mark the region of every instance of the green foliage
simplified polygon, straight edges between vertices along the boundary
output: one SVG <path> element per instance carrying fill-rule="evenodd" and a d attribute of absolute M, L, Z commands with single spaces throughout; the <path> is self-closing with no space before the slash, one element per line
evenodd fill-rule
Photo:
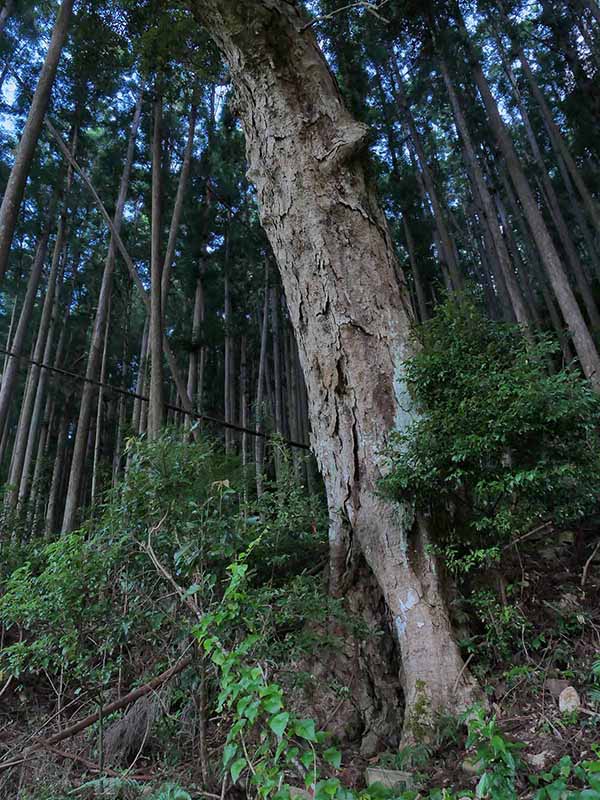
<path fill-rule="evenodd" d="M 322 777 L 320 764 L 328 764 L 338 770 L 341 765 L 341 752 L 333 746 L 325 747 L 326 733 L 317 730 L 313 719 L 301 719 L 285 708 L 283 690 L 278 684 L 268 680 L 263 669 L 256 661 L 255 648 L 261 637 L 258 631 L 248 626 L 248 619 L 243 612 L 249 601 L 247 584 L 248 556 L 259 544 L 258 540 L 229 567 L 230 579 L 221 603 L 213 613 L 205 614 L 194 632 L 203 651 L 218 669 L 220 690 L 217 702 L 217 712 L 228 711 L 231 723 L 223 753 L 223 765 L 234 784 L 246 775 L 260 797 L 289 797 L 289 787 L 285 782 L 285 770 L 292 768 L 303 773 L 306 787 L 312 789 L 319 800 L 333 798 L 341 787 L 338 779 Z M 233 647 L 226 646 L 231 626 L 243 620 L 245 629 Z"/>
<path fill-rule="evenodd" d="M 529 776 L 529 780 L 537 789 L 534 795 L 534 800 L 600 800 L 600 753 L 596 747 L 597 759 L 584 761 L 579 764 L 574 764 L 570 756 L 565 756 L 548 771 L 535 776 Z"/>
<path fill-rule="evenodd" d="M 210 442 L 183 443 L 179 434 L 167 433 L 156 442 L 130 441 L 128 447 L 129 464 L 125 480 L 110 494 L 97 519 L 80 530 L 49 543 L 35 541 L 24 551 L 19 548 L 20 566 L 7 575 L 0 603 L 0 622 L 19 639 L 2 650 L 0 669 L 18 679 L 24 672 L 64 674 L 76 686 L 106 686 L 124 663 L 127 652 L 135 662 L 135 648 L 153 645 L 165 657 L 188 636 L 189 620 L 178 611 L 179 599 L 166 586 L 148 556 L 148 543 L 160 564 L 198 605 L 207 609 L 220 600 L 229 562 L 250 542 L 260 537 L 252 563 L 251 581 L 254 595 L 244 612 L 264 631 L 263 648 L 280 647 L 279 654 L 292 649 L 308 617 L 323 618 L 329 608 L 315 577 L 301 574 L 304 568 L 319 562 L 325 550 L 326 518 L 321 498 L 304 496 L 290 474 L 276 487 L 268 486 L 260 499 L 251 496 L 244 486 L 243 473 L 237 461 L 225 458 Z M 307 635 L 297 646 L 306 650 L 315 644 Z"/>
<path fill-rule="evenodd" d="M 436 544 L 453 572 L 462 574 L 498 558 L 502 549 L 509 541 L 548 521 L 562 526 L 586 516 L 597 508 L 600 489 L 600 442 L 597 424 L 600 401 L 589 384 L 571 370 L 551 371 L 548 366 L 557 347 L 543 336 L 533 346 L 528 344 L 517 327 L 488 320 L 469 295 L 447 300 L 438 310 L 434 318 L 416 330 L 419 352 L 407 362 L 406 377 L 420 413 L 406 429 L 396 433 L 390 452 L 391 471 L 383 486 L 393 497 L 413 503 L 420 512 L 435 518 Z"/>
<path fill-rule="evenodd" d="M 477 643 L 478 648 L 483 647 L 486 654 L 492 659 L 508 659 L 520 644 L 525 633 L 531 629 L 531 625 L 518 607 L 509 603 L 502 604 L 492 590 L 482 588 L 472 592 L 468 599 L 467 604 L 482 627 L 482 634 Z"/>
<path fill-rule="evenodd" d="M 482 708 L 474 708 L 467 714 L 468 728 L 467 746 L 475 751 L 474 760 L 480 776 L 475 795 L 481 798 L 489 797 L 495 800 L 515 800 L 517 795 L 515 786 L 517 773 L 522 764 L 518 752 L 522 749 L 522 745 L 511 742 L 504 737 L 498 727 L 495 718 L 487 718 Z"/>

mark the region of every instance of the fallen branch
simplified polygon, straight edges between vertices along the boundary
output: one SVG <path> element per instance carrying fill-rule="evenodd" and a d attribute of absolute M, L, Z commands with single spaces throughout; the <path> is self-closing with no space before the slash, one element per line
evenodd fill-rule
<path fill-rule="evenodd" d="M 162 685 L 181 672 L 192 663 L 192 656 L 188 656 L 146 684 L 136 688 L 120 699 L 108 704 L 93 714 L 45 740 L 45 744 L 52 745 L 71 737 L 98 721 L 100 716 L 104 717 L 134 702 Z"/>
<path fill-rule="evenodd" d="M 100 768 L 98 764 L 78 754 L 67 752 L 48 744 L 44 743 L 41 746 L 42 749 L 50 751 L 60 757 L 75 761 L 83 765 L 92 772 L 101 772 L 110 777 L 120 778 L 125 777 L 120 773 L 107 767 Z M 135 781 L 145 781 L 154 780 L 155 776 L 143 774 L 127 774 L 127 779 Z"/>
<path fill-rule="evenodd" d="M 101 716 L 106 716 L 132 703 L 153 691 L 181 672 L 193 662 L 193 656 L 187 656 L 173 666 L 145 684 L 133 690 L 118 700 L 104 706 L 96 712 L 57 733 L 45 740 L 33 743 L 29 752 L 19 759 L 10 762 L 0 763 L 0 771 L 4 770 L 22 763 L 28 759 L 38 748 L 48 748 L 81 732 L 99 720 Z"/>

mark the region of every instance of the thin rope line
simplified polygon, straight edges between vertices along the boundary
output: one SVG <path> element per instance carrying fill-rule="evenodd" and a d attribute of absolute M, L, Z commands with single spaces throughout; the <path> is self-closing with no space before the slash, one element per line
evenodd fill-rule
<path fill-rule="evenodd" d="M 0 346 L 0 353 L 16 359 L 84 383 L 89 383 L 95 386 L 105 388 L 113 392 L 145 402 L 149 402 L 149 398 L 132 391 L 125 389 L 56 367 L 47 364 L 41 361 L 30 358 L 24 355 L 19 355 Z M 196 412 L 187 412 L 184 408 L 165 402 L 165 407 L 170 410 L 177 411 L 189 416 L 216 424 L 222 427 L 251 435 L 255 437 L 267 439 L 269 435 L 252 429 L 237 425 L 209 415 Z M 300 449 L 311 450 L 309 445 L 282 438 L 283 444 Z"/>

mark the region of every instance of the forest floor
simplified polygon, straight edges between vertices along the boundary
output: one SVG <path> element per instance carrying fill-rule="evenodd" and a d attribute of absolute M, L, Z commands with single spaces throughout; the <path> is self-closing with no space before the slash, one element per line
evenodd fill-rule
<path fill-rule="evenodd" d="M 461 642 L 467 661 L 483 687 L 499 731 L 509 742 L 522 743 L 520 754 L 526 768 L 518 788 L 520 797 L 532 797 L 533 789 L 526 772 L 542 774 L 568 755 L 574 764 L 596 757 L 594 747 L 600 743 L 600 676 L 593 676 L 592 665 L 600 655 L 600 526 L 593 520 L 583 528 L 530 540 L 507 551 L 500 572 L 472 587 L 470 604 L 457 603 L 456 618 L 465 634 Z M 4 763 L 13 751 L 13 780 L 7 780 L 7 770 L 0 771 L 0 799 L 64 800 L 52 787 L 80 787 L 97 778 L 99 765 L 87 730 L 58 745 L 27 750 L 28 740 L 42 741 L 57 731 L 56 698 L 48 688 L 25 683 L 20 691 L 9 685 L 0 698 L 0 749 Z M 221 798 L 220 761 L 228 720 L 216 716 L 208 721 L 208 751 L 212 780 L 203 782 L 198 754 L 198 728 L 185 717 L 190 709 L 170 714 L 168 691 L 154 694 L 166 713 L 156 714 L 156 704 L 139 705 L 137 719 L 128 724 L 138 728 L 138 738 L 132 737 L 134 764 L 127 774 L 147 790 L 130 797 L 150 796 L 151 788 L 167 781 L 186 787 L 193 797 Z M 439 728 L 430 742 L 399 750 L 392 748 L 367 759 L 360 755 L 359 742 L 340 741 L 344 761 L 339 776 L 347 787 L 360 791 L 365 785 L 365 770 L 372 766 L 409 772 L 420 793 L 447 788 L 453 792 L 474 792 L 480 778 L 462 726 L 450 717 L 439 721 Z M 104 773 L 121 786 L 123 769 L 104 763 Z M 66 726 L 78 704 L 62 709 L 60 725 Z M 244 795 L 238 787 L 225 793 L 233 799 Z M 86 797 L 85 788 L 75 796 Z"/>

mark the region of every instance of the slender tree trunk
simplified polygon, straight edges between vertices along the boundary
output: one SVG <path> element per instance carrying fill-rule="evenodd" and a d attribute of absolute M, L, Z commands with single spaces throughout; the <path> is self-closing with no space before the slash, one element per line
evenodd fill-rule
<path fill-rule="evenodd" d="M 98 394 L 96 411 L 95 434 L 93 458 L 92 471 L 91 494 L 91 505 L 95 506 L 98 494 L 99 486 L 99 470 L 103 431 L 104 397 L 104 388 L 102 384 L 98 390 Z M 104 384 L 106 380 L 107 358 L 108 343 L 109 339 L 108 333 L 110 322 L 111 304 L 109 301 L 109 308 L 107 312 L 106 324 L 104 331 L 104 339 L 100 375 L 100 383 Z"/>
<path fill-rule="evenodd" d="M 231 333 L 232 321 L 231 317 L 232 315 L 229 277 L 226 271 L 224 278 L 224 322 L 225 328 L 224 349 L 224 418 L 226 423 L 232 423 L 233 391 L 233 341 Z M 225 427 L 225 450 L 227 454 L 231 453 L 233 442 L 233 437 L 231 429 Z"/>
<path fill-rule="evenodd" d="M 565 333 L 565 328 L 555 301 L 554 296 L 549 287 L 546 275 L 530 240 L 525 222 L 523 218 L 507 175 L 502 169 L 500 173 L 500 179 L 518 231 L 527 255 L 527 266 L 533 270 L 541 290 L 552 326 L 560 342 L 565 364 L 571 364 L 574 358 L 568 337 Z"/>
<path fill-rule="evenodd" d="M 6 350 L 10 352 L 12 346 L 15 323 L 18 306 L 18 297 L 15 297 L 12 306 L 8 332 L 7 333 L 4 346 Z M 4 378 L 8 362 L 11 357 L 8 352 L 4 356 L 2 372 L 0 376 L 0 386 Z"/>
<path fill-rule="evenodd" d="M 27 179 L 43 123 L 63 45 L 66 37 L 73 6 L 75 0 L 63 0 L 58 13 L 47 52 L 20 141 L 16 151 L 15 158 L 5 189 L 0 210 L 0 286 L 7 268 L 10 249 Z"/>
<path fill-rule="evenodd" d="M 29 480 L 33 453 L 36 448 L 39 430 L 43 419 L 43 411 L 46 394 L 46 388 L 48 381 L 48 373 L 47 369 L 41 369 L 39 377 L 29 427 L 25 453 L 22 465 L 17 500 L 20 507 L 25 503 L 29 490 Z M 54 308 L 51 323 L 49 328 L 43 355 L 43 364 L 49 364 L 51 360 L 59 306 L 58 290 L 54 302 Z"/>
<path fill-rule="evenodd" d="M 520 163 L 509 133 L 501 117 L 487 81 L 469 39 L 463 22 L 459 18 L 459 24 L 468 49 L 474 79 L 486 109 L 489 121 L 523 209 L 524 213 L 565 320 L 571 334 L 582 369 L 596 390 L 600 390 L 600 357 L 569 283 L 559 256 Z"/>
<path fill-rule="evenodd" d="M 67 443 L 68 425 L 69 419 L 66 413 L 62 416 L 57 435 L 57 444 L 53 467 L 46 513 L 46 533 L 48 537 L 53 534 L 57 523 L 60 492 L 63 476 L 66 467 L 64 462 Z"/>
<path fill-rule="evenodd" d="M 201 266 L 199 266 L 196 281 L 191 339 L 191 347 L 188 364 L 188 371 L 187 388 L 188 394 L 193 403 L 198 405 L 199 363 L 199 344 L 202 324 L 204 320 L 205 309 L 203 279 Z M 194 419 L 187 414 L 185 421 L 185 426 L 188 431 Z"/>
<path fill-rule="evenodd" d="M 150 334 L 149 335 L 151 360 L 150 391 L 150 399 L 148 415 L 148 434 L 152 441 L 160 435 L 164 419 L 163 354 L 162 340 L 163 336 L 161 295 L 161 276 L 163 262 L 161 258 L 161 199 L 162 187 L 161 172 L 162 150 L 162 97 L 157 86 L 154 104 L 154 117 L 152 147 L 152 203 L 151 250 Z"/>
<path fill-rule="evenodd" d="M 29 480 L 32 460 L 37 441 L 39 427 L 44 418 L 43 409 L 48 407 L 50 400 L 47 396 L 47 385 L 52 377 L 48 370 L 42 368 L 39 378 L 22 471 L 18 496 L 19 506 L 26 502 L 29 491 Z M 70 292 L 63 303 L 59 302 L 60 298 L 57 292 L 54 303 L 54 310 L 43 357 L 44 364 L 50 364 L 55 330 L 60 326 L 60 333 L 53 362 L 53 367 L 57 368 L 61 366 L 66 339 L 67 327 L 73 295 L 75 278 L 77 274 L 79 262 L 79 255 L 74 253 Z M 64 313 L 59 313 L 62 306 Z M 62 277 L 58 283 L 62 283 Z"/>
<path fill-rule="evenodd" d="M 188 136 L 179 178 L 177 190 L 173 209 L 161 280 L 161 304 L 163 319 L 166 313 L 167 300 L 169 287 L 170 275 L 175 253 L 176 242 L 182 214 L 184 199 L 190 172 L 196 123 L 197 111 L 196 105 L 192 105 L 189 121 Z M 194 396 L 189 396 L 192 401 Z"/>
<path fill-rule="evenodd" d="M 88 175 L 81 168 L 69 151 L 61 136 L 49 120 L 46 121 L 47 126 L 62 152 L 80 176 L 90 192 L 112 236 L 116 241 L 117 247 L 124 260 L 131 278 L 148 313 L 150 313 L 151 302 L 123 241 L 91 181 Z M 188 397 L 185 382 L 179 372 L 178 366 L 169 344 L 167 337 L 163 335 L 162 343 L 168 366 L 181 398 L 182 403 L 187 412 L 192 412 L 192 405 Z"/>
<path fill-rule="evenodd" d="M 111 294 L 116 255 L 115 235 L 111 235 L 108 252 L 105 262 L 91 338 L 86 368 L 87 381 L 83 384 L 69 477 L 62 527 L 64 532 L 70 531 L 76 523 L 84 471 L 88 433 L 98 388 L 95 384 L 99 376 Z M 121 228 L 129 181 L 135 150 L 135 142 L 141 118 L 143 90 L 139 91 L 119 187 L 113 222 L 114 228 L 118 234 Z"/>
<path fill-rule="evenodd" d="M 9 480 L 12 488 L 7 495 L 7 502 L 9 507 L 15 507 L 18 497 L 18 493 L 26 451 L 35 399 L 42 370 L 40 364 L 44 361 L 55 305 L 55 299 L 59 289 L 61 271 L 61 264 L 66 244 L 66 206 L 59 222 L 47 287 L 33 355 L 34 364 L 31 365 L 27 386 L 22 404 L 20 418 L 14 445 L 13 458 Z"/>
<path fill-rule="evenodd" d="M 269 291 L 268 261 L 265 261 L 265 278 L 261 334 L 255 409 L 255 429 L 257 434 L 263 433 L 264 404 L 265 370 L 267 355 L 268 333 Z M 263 490 L 264 460 L 264 439 L 260 436 L 256 436 L 255 442 L 256 485 L 258 497 L 262 496 Z"/>
<path fill-rule="evenodd" d="M 564 162 L 591 219 L 597 232 L 600 232 L 600 208 L 588 189 L 564 139 L 542 92 L 524 52 L 521 46 L 515 42 L 516 37 L 511 36 L 513 45 L 516 49 L 517 56 L 531 92 L 539 107 L 544 125 L 548 133 L 552 146 L 556 153 Z M 506 31 L 511 32 L 510 24 Z M 506 16 L 502 16 L 506 21 Z"/>
<path fill-rule="evenodd" d="M 415 253 L 414 240 L 408 222 L 406 214 L 402 213 L 403 228 L 409 257 L 409 261 L 414 282 L 417 301 L 417 305 L 420 321 L 423 322 L 430 318 L 427 303 L 423 277 Z"/>
<path fill-rule="evenodd" d="M 391 58 L 391 65 L 396 81 L 393 86 L 396 96 L 397 103 L 413 144 L 427 193 L 433 209 L 434 219 L 440 241 L 440 254 L 450 276 L 453 289 L 458 290 L 463 286 L 463 277 L 456 259 L 452 239 L 448 229 L 431 170 L 429 166 L 421 138 L 413 119 L 403 87 L 403 83 L 395 60 Z"/>
<path fill-rule="evenodd" d="M 243 428 L 247 428 L 248 424 L 248 392 L 247 337 L 243 334 L 240 338 L 240 374 L 239 378 L 240 412 L 240 424 Z M 241 438 L 241 453 L 242 465 L 244 468 L 244 473 L 247 465 L 248 458 L 247 433 L 242 431 Z"/>
<path fill-rule="evenodd" d="M 587 312 L 591 328 L 595 331 L 600 330 L 600 312 L 592 294 L 591 287 L 571 236 L 551 182 L 545 170 L 537 181 L 539 190 L 547 206 L 563 247 L 579 293 Z"/>
<path fill-rule="evenodd" d="M 11 352 L 18 356 L 7 359 L 0 390 L 0 440 L 3 435 L 8 422 L 9 412 L 21 363 L 18 357 L 22 352 L 27 336 L 30 331 L 30 324 L 36 296 L 47 251 L 50 233 L 50 223 L 48 223 L 39 238 L 33 262 L 29 276 L 26 293 L 21 309 L 17 326 L 11 345 Z"/>
<path fill-rule="evenodd" d="M 15 0 L 6 0 L 0 12 L 0 33 L 2 33 L 7 23 L 14 11 L 15 5 Z"/>
<path fill-rule="evenodd" d="M 54 403 L 48 398 L 46 405 L 39 438 L 34 470 L 31 487 L 31 491 L 29 499 L 28 522 L 28 527 L 34 537 L 37 533 L 40 508 L 42 507 L 44 499 L 45 489 L 42 485 L 42 475 L 46 465 L 46 461 L 48 453 L 48 445 L 53 424 L 54 410 Z"/>
<path fill-rule="evenodd" d="M 270 290 L 270 300 L 272 343 L 273 378 L 275 429 L 278 436 L 284 436 L 283 419 L 282 375 L 279 310 L 279 288 L 273 285 Z M 276 476 L 279 481 L 282 467 L 280 450 L 277 446 L 275 449 L 275 462 Z"/>
<path fill-rule="evenodd" d="M 384 216 L 367 181 L 360 153 L 365 144 L 366 128 L 350 116 L 311 29 L 295 5 L 267 0 L 194 0 L 193 5 L 229 62 L 246 139 L 250 176 L 256 186 L 261 219 L 279 266 L 307 380 L 314 444 L 329 497 L 332 589 L 342 590 L 346 568 L 359 546 L 376 577 L 391 614 L 402 655 L 403 681 L 406 702 L 405 733 L 408 739 L 439 710 L 461 708 L 473 701 L 474 685 L 454 640 L 441 589 L 439 567 L 428 547 L 426 526 L 408 508 L 384 499 L 378 489 L 387 432 L 407 427 L 409 399 L 404 373 L 411 322 L 408 299 L 398 286 L 399 269 Z"/>
<path fill-rule="evenodd" d="M 533 155 L 538 167 L 541 184 L 540 188 L 550 212 L 576 282 L 581 297 L 585 306 L 593 329 L 597 331 L 600 327 L 600 313 L 596 304 L 586 275 L 567 223 L 563 215 L 554 187 L 546 169 L 542 153 L 528 113 L 520 93 L 517 81 L 507 60 L 503 58 L 504 68 L 512 86 L 519 110 Z M 502 52 L 501 40 L 497 39 L 500 51 Z M 559 161 L 562 157 L 557 153 Z M 569 180 L 569 175 L 565 176 Z"/>
<path fill-rule="evenodd" d="M 505 283 L 516 319 L 531 342 L 533 338 L 530 327 L 531 321 L 516 278 L 498 220 L 494 203 L 479 163 L 459 97 L 454 87 L 447 65 L 443 56 L 439 55 L 438 60 L 449 97 L 455 121 L 462 140 L 469 172 L 473 185 L 474 192 L 479 198 L 481 202 L 486 224 L 490 234 L 497 257 L 500 271 Z"/>
<path fill-rule="evenodd" d="M 145 320 L 141 341 L 135 392 L 139 396 L 134 399 L 131 426 L 133 434 L 136 435 L 140 433 L 140 426 L 141 410 L 145 403 L 138 398 L 143 395 L 147 362 L 148 341 L 149 331 L 149 317 L 147 316 Z"/>

